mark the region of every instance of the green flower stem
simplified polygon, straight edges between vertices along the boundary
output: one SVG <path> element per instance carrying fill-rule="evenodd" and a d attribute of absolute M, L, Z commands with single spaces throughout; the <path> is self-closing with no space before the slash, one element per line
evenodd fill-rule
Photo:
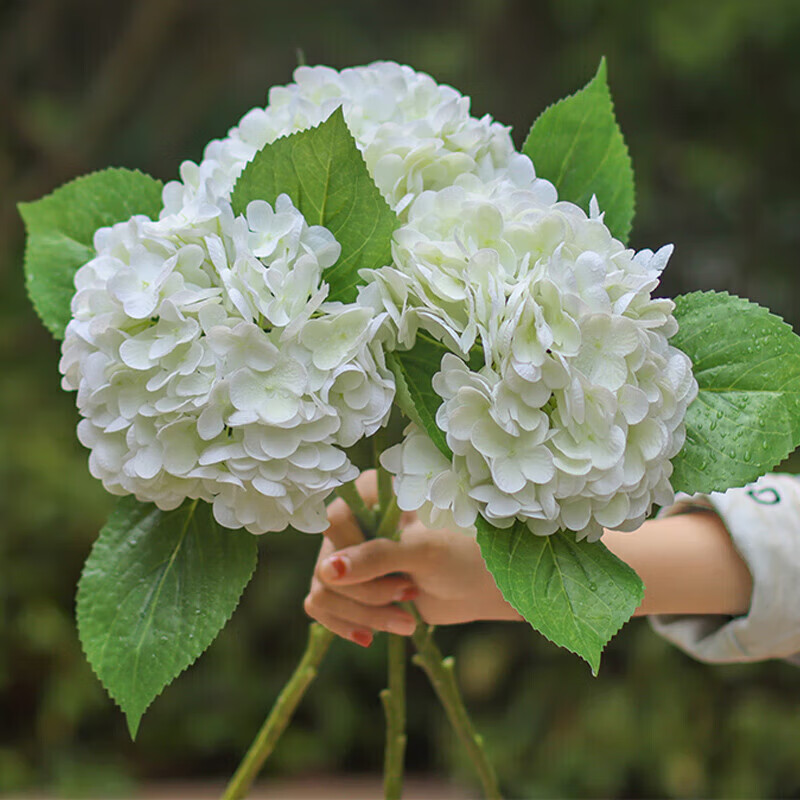
<path fill-rule="evenodd" d="M 372 533 L 377 525 L 377 520 L 375 512 L 367 507 L 356 486 L 354 480 L 340 486 L 336 491 L 339 496 L 346 502 L 356 519 L 364 534 Z"/>
<path fill-rule="evenodd" d="M 381 466 L 376 452 L 377 478 L 379 508 L 387 509 L 394 495 L 391 474 Z"/>
<path fill-rule="evenodd" d="M 408 603 L 408 608 L 417 620 L 417 628 L 412 636 L 417 652 L 412 658 L 413 662 L 425 671 L 444 708 L 451 723 L 467 752 L 469 759 L 477 771 L 485 796 L 489 800 L 502 800 L 495 772 L 486 754 L 482 737 L 477 733 L 468 715 L 454 675 L 454 660 L 451 656 L 444 659 L 432 637 L 433 627 L 426 624 L 414 606 Z"/>
<path fill-rule="evenodd" d="M 433 627 L 426 624 L 413 604 L 403 604 L 415 616 L 417 627 L 412 637 L 418 653 L 411 660 L 426 672 L 455 731 L 465 748 L 482 784 L 485 796 L 489 800 L 502 800 L 495 772 L 485 752 L 482 737 L 477 733 L 465 707 L 454 673 L 454 658 L 444 658 L 433 640 Z M 406 740 L 404 684 L 405 678 L 405 642 L 402 636 L 389 635 L 389 688 L 381 693 L 387 721 L 387 736 L 384 766 L 384 788 L 386 800 L 395 800 L 400 797 L 404 753 Z M 397 498 L 391 493 L 388 508 L 381 503 L 380 509 L 385 509 L 376 536 L 398 540 L 400 533 L 398 525 L 401 512 L 397 505 Z M 388 477 L 391 490 L 391 477 L 379 466 L 378 471 L 379 497 L 382 473 Z"/>
<path fill-rule="evenodd" d="M 398 524 L 401 512 L 397 504 L 396 497 L 392 496 L 388 508 L 382 511 L 381 521 L 375 536 L 377 538 L 386 538 L 396 540 L 399 538 Z"/>
<path fill-rule="evenodd" d="M 220 800 L 240 800 L 246 797 L 252 783 L 290 721 L 305 692 L 317 674 L 318 668 L 334 637 L 332 633 L 318 623 L 311 623 L 309 630 L 308 642 L 304 653 L 294 672 L 277 699 L 261 729 L 223 794 Z"/>
<path fill-rule="evenodd" d="M 388 688 L 381 691 L 380 697 L 384 707 L 387 729 L 384 762 L 384 800 L 400 800 L 402 793 L 404 758 L 407 738 L 405 730 L 406 718 L 405 689 L 406 657 L 406 645 L 405 638 L 391 633 L 388 638 Z"/>
<path fill-rule="evenodd" d="M 267 719 L 220 800 L 242 800 L 291 719 L 296 708 L 316 674 L 334 635 L 318 623 L 311 623 L 306 649 L 297 667 L 276 701 Z M 405 605 L 417 620 L 417 627 L 412 637 L 418 653 L 411 659 L 426 672 L 454 728 L 477 771 L 487 800 L 501 800 L 495 773 L 485 754 L 482 738 L 476 732 L 468 715 L 453 673 L 453 658 L 443 658 L 432 637 L 433 627 L 426 624 L 414 606 L 410 603 Z M 399 800 L 402 792 L 403 768 L 406 743 L 405 675 L 406 637 L 388 635 L 388 687 L 380 693 L 388 723 L 384 766 L 384 790 L 386 800 Z M 339 488 L 338 493 L 349 505 L 366 536 L 374 535 L 394 539 L 399 538 L 398 522 L 401 513 L 394 495 L 390 496 L 376 533 L 377 515 L 368 509 L 352 483 Z"/>
<path fill-rule="evenodd" d="M 407 738 L 405 729 L 406 723 L 406 694 L 405 690 L 406 668 L 406 642 L 404 637 L 388 633 L 388 687 L 380 693 L 386 720 L 386 738 L 384 760 L 384 800 L 400 800 L 402 795 L 404 760 Z M 400 513 L 392 488 L 390 474 L 380 466 L 378 460 L 380 443 L 376 443 L 375 459 L 377 467 L 380 523 L 375 536 L 397 540 L 400 532 L 398 528 Z"/>

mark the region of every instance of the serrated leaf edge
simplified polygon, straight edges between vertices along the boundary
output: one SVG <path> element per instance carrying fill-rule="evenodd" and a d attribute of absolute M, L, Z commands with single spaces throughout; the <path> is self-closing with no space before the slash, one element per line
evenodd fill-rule
<path fill-rule="evenodd" d="M 522 154 L 527 156 L 533 163 L 533 159 L 528 153 L 528 144 L 534 128 L 538 121 L 558 106 L 566 101 L 570 100 L 590 90 L 595 90 L 595 83 L 602 78 L 602 85 L 608 97 L 614 122 L 620 134 L 627 163 L 633 176 L 633 162 L 627 142 L 622 134 L 621 128 L 617 119 L 615 103 L 607 79 L 607 64 L 606 57 L 602 56 L 596 73 L 588 83 L 574 92 L 549 104 L 536 117 L 530 127 L 522 147 Z M 635 217 L 637 200 L 634 182 L 631 203 L 631 219 L 627 224 L 627 229 L 621 231 L 619 236 L 613 236 L 626 246 L 632 229 L 632 221 Z M 557 191 L 559 187 L 553 182 Z M 589 209 L 583 209 L 586 213 Z M 612 201 L 616 195 L 611 197 Z"/>
<path fill-rule="evenodd" d="M 793 328 L 785 319 L 768 308 L 748 299 L 724 290 L 696 290 L 691 292 L 683 293 L 672 298 L 677 307 L 682 300 L 693 300 L 705 297 L 719 297 L 732 300 L 743 310 L 751 310 L 775 321 L 793 335 L 797 335 Z M 701 478 L 699 483 L 690 487 L 672 479 L 671 484 L 674 490 L 689 493 L 708 493 L 746 486 L 752 481 L 748 480 L 732 483 L 723 489 L 715 488 L 709 483 L 703 483 Z M 794 442 L 787 445 L 787 450 L 767 467 L 767 472 L 787 458 L 800 443 Z M 717 449 L 710 446 L 708 440 L 701 436 L 696 428 L 686 425 L 687 434 L 689 430 L 713 451 Z M 686 465 L 681 461 L 681 471 L 700 474 L 698 470 L 690 464 Z M 697 397 L 692 404 L 701 402 L 701 392 L 709 392 L 713 390 L 700 388 Z M 680 457 L 686 447 L 685 443 L 680 452 L 673 457 L 673 462 Z M 671 345 L 677 348 L 691 359 L 688 353 L 676 344 Z M 703 333 L 697 333 L 688 338 L 689 343 Z M 692 361 L 692 370 L 695 377 L 697 373 L 696 363 Z M 680 331 L 680 320 L 676 319 Z"/>
<path fill-rule="evenodd" d="M 237 185 L 244 176 L 248 168 L 264 150 L 282 140 L 287 140 L 319 129 L 324 125 L 332 123 L 337 115 L 351 139 L 356 153 L 375 190 L 375 197 L 378 203 L 383 205 L 394 217 L 392 236 L 401 224 L 398 217 L 379 189 L 344 115 L 344 107 L 341 103 L 323 120 L 316 125 L 292 132 L 279 137 L 260 148 L 247 163 L 236 180 L 230 193 L 231 205 L 234 215 L 239 216 L 245 213 L 248 204 L 235 199 Z M 323 279 L 330 284 L 330 277 L 348 263 L 353 261 L 364 247 L 366 242 L 378 228 L 380 215 L 376 213 L 372 230 L 369 235 L 364 237 L 364 244 L 347 254 L 344 261 L 342 252 L 336 262 L 324 270 L 322 275 Z M 360 277 L 360 270 L 353 273 L 352 278 L 347 284 L 341 284 L 329 295 L 328 300 L 337 300 L 354 288 L 364 285 L 365 281 Z M 368 267 L 362 267 L 359 269 L 376 269 L 385 264 Z M 389 259 L 391 262 L 391 238 L 390 236 L 389 251 Z M 324 220 L 314 224 L 323 225 Z"/>
<path fill-rule="evenodd" d="M 591 660 L 568 645 L 556 642 L 543 631 L 536 627 L 517 607 L 516 600 L 509 599 L 498 583 L 495 574 L 489 567 L 484 551 L 484 540 L 491 536 L 492 531 L 485 527 L 493 528 L 491 524 L 479 516 L 477 522 L 477 539 L 483 560 L 498 590 L 501 594 L 523 618 L 531 627 L 534 631 L 552 644 L 569 652 L 585 661 L 589 666 L 595 678 L 598 674 L 602 652 L 611 640 L 633 616 L 633 612 L 616 627 L 601 646 L 597 656 L 597 661 L 594 665 Z M 637 600 L 634 610 L 640 605 L 644 597 L 644 585 L 641 579 L 632 567 L 620 559 L 606 547 L 605 549 L 609 554 L 633 572 L 638 579 Z M 600 541 L 592 544 L 600 544 L 605 547 Z"/>
<path fill-rule="evenodd" d="M 137 168 L 132 169 L 124 167 L 108 167 L 103 169 L 95 170 L 70 180 L 37 199 L 29 201 L 20 201 L 16 204 L 26 232 L 23 260 L 24 283 L 28 299 L 45 328 L 57 339 L 63 338 L 63 332 L 60 328 L 45 320 L 42 308 L 31 292 L 30 283 L 32 278 L 28 263 L 32 236 L 47 229 L 32 225 L 27 213 L 28 208 L 43 200 L 51 199 L 67 187 L 90 180 L 100 174 L 111 172 L 117 172 L 134 174 L 159 182 L 162 192 L 164 184 L 161 180 L 152 176 Z M 83 243 L 72 240 L 79 244 L 83 245 Z"/>
<path fill-rule="evenodd" d="M 29 229 L 29 224 L 25 217 L 24 209 L 37 203 L 43 200 L 49 199 L 58 194 L 67 187 L 85 182 L 101 174 L 112 172 L 135 174 L 152 180 L 159 183 L 163 189 L 164 184 L 161 180 L 150 175 L 139 168 L 113 167 L 114 166 L 91 171 L 76 177 L 60 185 L 41 197 L 34 200 L 24 201 L 18 201 L 16 205 L 25 225 L 27 232 Z"/>
<path fill-rule="evenodd" d="M 206 647 L 189 660 L 183 667 L 154 694 L 152 698 L 144 707 L 136 720 L 132 722 L 133 713 L 127 711 L 118 697 L 104 682 L 88 655 L 81 632 L 82 626 L 79 621 L 78 632 L 81 649 L 93 673 L 112 700 L 122 712 L 126 718 L 131 739 L 135 741 L 141 719 L 155 700 L 205 653 L 228 623 L 239 606 L 242 597 L 254 575 L 259 561 L 256 556 L 252 569 L 243 584 L 230 613 L 226 616 Z M 88 560 L 88 556 L 82 568 L 77 587 L 74 606 L 75 610 L 75 617 L 78 622 L 81 618 L 79 610 L 81 605 L 89 601 L 85 599 L 85 592 L 82 587 Z M 240 531 L 230 531 L 232 535 Z M 184 539 L 183 535 L 181 539 L 181 547 Z"/>

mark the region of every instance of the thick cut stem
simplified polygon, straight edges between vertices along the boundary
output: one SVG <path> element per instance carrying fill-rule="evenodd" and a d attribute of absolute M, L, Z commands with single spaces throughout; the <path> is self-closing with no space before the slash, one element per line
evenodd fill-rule
<path fill-rule="evenodd" d="M 318 623 L 311 623 L 309 630 L 309 635 L 306 649 L 293 674 L 281 692 L 265 722 L 222 796 L 221 800 L 240 800 L 246 796 L 252 783 L 290 721 L 307 688 L 317 675 L 318 668 L 334 636 L 331 632 Z"/>
<path fill-rule="evenodd" d="M 384 800 L 400 800 L 402 795 L 404 759 L 407 738 L 405 729 L 406 721 L 405 679 L 406 671 L 406 643 L 404 637 L 393 634 L 388 634 L 388 687 L 380 693 L 386 720 L 386 735 L 384 761 Z M 400 513 L 391 485 L 391 477 L 382 467 L 378 466 L 379 508 L 380 522 L 375 538 L 381 537 L 397 540 L 399 536 L 398 524 Z M 376 444 L 376 464 L 379 464 L 377 448 Z"/>
<path fill-rule="evenodd" d="M 432 637 L 433 627 L 426 624 L 414 607 L 408 605 L 417 620 L 417 627 L 412 637 L 417 651 L 411 660 L 425 671 L 444 708 L 451 723 L 466 750 L 470 760 L 477 772 L 482 785 L 485 797 L 491 800 L 502 800 L 495 772 L 485 752 L 483 739 L 476 731 L 465 708 L 454 674 L 454 661 L 453 657 L 443 658 Z"/>
<path fill-rule="evenodd" d="M 485 753 L 482 737 L 477 733 L 468 714 L 454 675 L 454 658 L 444 658 L 432 638 L 433 627 L 426 624 L 412 603 L 406 606 L 414 614 L 418 625 L 412 637 L 418 652 L 412 660 L 426 672 L 454 728 L 478 774 L 486 799 L 502 800 L 494 770 Z M 387 730 L 386 750 L 384 764 L 384 790 L 386 800 L 399 800 L 402 788 L 402 774 L 405 745 L 405 707 L 404 696 L 400 699 L 399 691 L 404 691 L 405 669 L 405 644 L 400 636 L 389 635 L 389 688 L 380 693 L 386 714 Z M 384 497 L 391 498 L 387 506 L 381 503 L 381 521 L 376 536 L 398 540 L 400 533 L 397 526 L 400 516 L 396 495 L 386 493 L 384 477 L 392 480 L 387 472 L 378 467 L 379 496 L 384 483 Z"/>
<path fill-rule="evenodd" d="M 404 637 L 390 634 L 388 642 L 388 688 L 383 690 L 380 695 L 384 708 L 387 726 L 386 744 L 384 762 L 384 800 L 400 800 L 402 793 L 404 759 L 407 736 L 405 732 L 406 716 L 405 696 L 406 644 Z"/>
<path fill-rule="evenodd" d="M 318 623 L 313 623 L 310 627 L 307 647 L 296 669 L 276 701 L 268 717 L 222 796 L 221 800 L 242 800 L 291 719 L 296 708 L 313 679 L 334 635 Z M 453 672 L 453 658 L 443 658 L 432 637 L 433 627 L 427 625 L 412 604 L 406 605 L 418 622 L 412 638 L 418 652 L 412 660 L 426 672 L 455 730 L 475 767 L 488 800 L 501 800 L 495 773 L 484 752 L 482 739 L 475 730 L 465 708 Z M 386 800 L 399 800 L 402 792 L 403 766 L 406 743 L 405 676 L 406 641 L 404 637 L 390 634 L 388 645 L 388 687 L 381 694 L 387 722 L 384 787 Z M 395 539 L 399 537 L 398 524 L 400 513 L 395 496 L 386 493 L 386 478 L 382 479 L 379 469 L 379 485 L 383 484 L 383 501 L 380 515 L 367 508 L 353 483 L 341 486 L 337 493 L 348 503 L 364 533 Z"/>

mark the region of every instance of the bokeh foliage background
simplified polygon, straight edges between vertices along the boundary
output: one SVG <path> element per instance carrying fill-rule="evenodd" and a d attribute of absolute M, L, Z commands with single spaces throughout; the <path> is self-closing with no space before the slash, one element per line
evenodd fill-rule
<path fill-rule="evenodd" d="M 632 246 L 677 245 L 662 287 L 666 295 L 699 288 L 725 289 L 764 303 L 799 328 L 800 288 L 797 259 L 800 242 L 800 4 L 794 0 L 678 0 L 631 3 L 626 0 L 411 0 L 394 4 L 355 0 L 279 3 L 203 0 L 4 0 L 0 5 L 0 603 L 0 793 L 42 787 L 67 795 L 123 796 L 139 781 L 165 777 L 229 775 L 303 647 L 305 624 L 301 603 L 318 542 L 304 535 L 263 537 L 260 567 L 231 623 L 205 656 L 155 703 L 135 745 L 81 655 L 72 615 L 75 586 L 83 560 L 112 502 L 87 472 L 84 453 L 74 438 L 74 398 L 59 389 L 58 350 L 26 304 L 21 269 L 22 227 L 14 207 L 84 172 L 110 165 L 137 167 L 165 180 L 253 106 L 264 103 L 267 86 L 289 82 L 301 47 L 308 62 L 342 67 L 384 58 L 409 63 L 473 96 L 473 110 L 513 125 L 517 145 L 542 107 L 585 84 L 605 53 L 618 114 L 633 156 L 639 194 Z M 636 620 L 611 642 L 596 680 L 582 662 L 515 625 L 477 625 L 439 632 L 442 647 L 456 654 L 467 699 L 489 743 L 509 795 L 517 797 L 796 797 L 800 792 L 800 672 L 782 663 L 716 668 L 693 662 Z M 271 763 L 272 775 L 339 770 L 380 770 L 383 721 L 376 694 L 383 684 L 383 642 L 366 652 L 340 642 Z M 409 769 L 450 772 L 471 780 L 422 674 L 411 678 Z"/>

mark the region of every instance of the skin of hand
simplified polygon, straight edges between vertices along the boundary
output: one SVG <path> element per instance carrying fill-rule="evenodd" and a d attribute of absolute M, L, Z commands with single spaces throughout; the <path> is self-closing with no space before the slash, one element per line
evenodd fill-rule
<path fill-rule="evenodd" d="M 380 539 L 365 541 L 347 505 L 340 498 L 328 507 L 330 527 L 326 532 L 304 607 L 308 615 L 338 635 L 364 646 L 371 644 L 373 629 L 410 636 L 415 627 L 414 617 L 395 603 L 413 600 L 418 611 L 428 624 L 452 624 L 482 619 L 522 620 L 521 616 L 504 600 L 485 566 L 476 542 L 461 532 L 427 529 L 411 514 L 404 514 L 400 519 L 401 536 L 399 541 Z M 357 486 L 368 507 L 377 501 L 375 472 L 366 472 L 358 479 Z"/>
<path fill-rule="evenodd" d="M 410 636 L 416 626 L 412 615 L 396 604 L 413 600 L 423 620 L 433 625 L 454 624 L 479 620 L 524 620 L 504 599 L 485 565 L 474 537 L 458 531 L 426 529 L 413 514 L 404 514 L 400 521 L 401 535 L 398 542 L 381 539 L 365 541 L 346 503 L 337 499 L 328 508 L 329 523 L 304 605 L 307 614 L 338 635 L 366 647 L 372 643 L 373 629 Z M 634 568 L 645 584 L 645 598 L 634 614 L 743 614 L 748 610 L 752 588 L 751 576 L 717 515 L 700 512 L 649 521 L 632 534 L 606 530 L 602 540 L 611 552 Z M 375 472 L 364 473 L 356 483 L 368 507 L 377 502 Z"/>

